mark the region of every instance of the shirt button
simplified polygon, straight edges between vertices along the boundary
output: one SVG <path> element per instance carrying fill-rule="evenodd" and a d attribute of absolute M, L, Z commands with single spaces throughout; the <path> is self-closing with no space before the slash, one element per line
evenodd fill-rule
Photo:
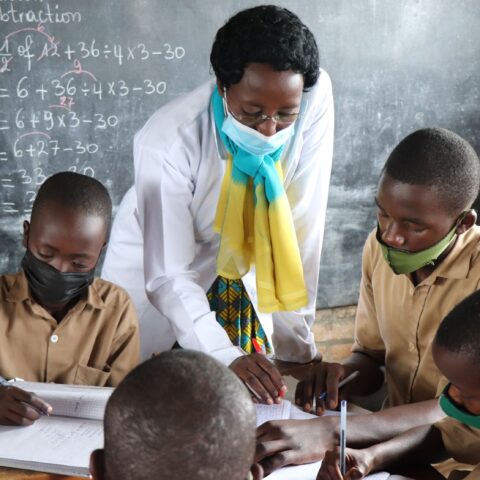
<path fill-rule="evenodd" d="M 53 343 L 57 343 L 59 338 L 58 337 L 58 336 L 54 334 L 54 336 L 53 334 L 50 338 L 50 341 Z"/>
<path fill-rule="evenodd" d="M 415 350 L 415 346 L 413 342 L 409 342 L 408 347 L 409 352 L 413 352 Z"/>

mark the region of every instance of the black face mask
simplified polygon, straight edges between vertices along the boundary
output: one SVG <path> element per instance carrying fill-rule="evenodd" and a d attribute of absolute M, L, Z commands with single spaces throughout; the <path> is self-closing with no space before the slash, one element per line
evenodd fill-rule
<path fill-rule="evenodd" d="M 21 263 L 21 266 L 25 273 L 32 294 L 39 302 L 48 305 L 54 305 L 67 303 L 84 292 L 93 281 L 95 268 L 87 272 L 75 273 L 64 273 L 59 271 L 53 267 L 39 260 L 27 249 Z"/>

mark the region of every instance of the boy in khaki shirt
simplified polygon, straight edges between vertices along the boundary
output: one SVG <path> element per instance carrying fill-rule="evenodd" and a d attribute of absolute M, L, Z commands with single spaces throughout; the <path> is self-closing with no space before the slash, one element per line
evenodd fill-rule
<path fill-rule="evenodd" d="M 21 264 L 22 270 L 16 274 L 0 276 L 0 376 L 8 379 L 18 377 L 30 381 L 116 386 L 130 370 L 137 365 L 139 357 L 139 341 L 137 317 L 131 300 L 121 288 L 94 276 L 95 267 L 106 244 L 111 218 L 111 200 L 105 187 L 95 179 L 71 172 L 64 172 L 52 176 L 41 186 L 32 208 L 31 221 L 24 221 L 24 244 L 26 251 Z M 38 418 L 40 412 L 48 413 L 51 407 L 36 396 L 17 388 L 9 387 L 4 380 L 0 390 L 0 424 L 29 425 Z"/>
<path fill-rule="evenodd" d="M 338 403 L 338 383 L 357 369 L 361 374 L 341 391 L 344 397 L 369 394 L 378 389 L 384 381 L 383 366 L 386 372 L 388 396 L 386 406 L 401 408 L 402 413 L 389 415 L 386 411 L 366 416 L 357 416 L 349 422 L 349 442 L 351 446 L 362 446 L 380 442 L 420 425 L 431 424 L 444 417 L 435 399 L 446 383 L 433 361 L 431 343 L 441 319 L 466 296 L 480 287 L 480 228 L 475 226 L 476 212 L 470 208 L 478 195 L 480 180 L 480 162 L 473 148 L 461 137 L 445 129 L 422 129 L 404 138 L 390 155 L 382 171 L 376 196 L 378 228 L 367 239 L 363 254 L 361 287 L 355 327 L 355 339 L 351 356 L 342 364 L 323 362 L 311 370 L 311 376 L 297 388 L 296 401 L 310 411 L 314 396 L 317 404 L 316 413 L 322 415 L 325 407 L 336 408 Z M 267 472 L 289 463 L 303 463 L 322 458 L 325 451 L 335 446 L 337 426 L 333 418 L 326 417 L 303 423 L 291 421 L 266 423 L 258 431 L 258 459 L 262 458 Z M 326 403 L 318 397 L 327 391 Z"/>
<path fill-rule="evenodd" d="M 384 469 L 393 464 L 413 464 L 417 462 L 437 462 L 450 456 L 459 461 L 477 466 L 473 472 L 464 472 L 455 478 L 480 479 L 480 438 L 478 434 L 480 427 L 480 371 L 477 367 L 480 363 L 480 292 L 475 292 L 453 309 L 442 322 L 435 337 L 432 348 L 434 361 L 439 370 L 449 381 L 440 398 L 440 406 L 448 417 L 434 425 L 420 426 L 390 440 L 362 450 L 346 449 L 347 469 L 345 478 L 361 478 L 374 470 Z M 339 467 L 339 448 L 327 452 L 318 476 L 318 480 L 342 480 Z"/>

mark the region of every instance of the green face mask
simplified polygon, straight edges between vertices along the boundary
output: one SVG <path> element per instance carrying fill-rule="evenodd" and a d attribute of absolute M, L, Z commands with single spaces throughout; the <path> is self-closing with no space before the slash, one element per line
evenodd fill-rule
<path fill-rule="evenodd" d="M 377 226 L 376 238 L 380 245 L 382 252 L 384 258 L 395 274 L 407 274 L 415 271 L 428 265 L 433 265 L 443 252 L 454 242 L 457 237 L 455 230 L 468 212 L 466 210 L 459 218 L 447 235 L 434 245 L 426 249 L 416 252 L 411 252 L 404 250 L 395 248 L 388 246 L 382 241 L 379 227 Z"/>
<path fill-rule="evenodd" d="M 450 397 L 448 393 L 451 384 L 449 383 L 443 391 L 439 401 L 441 409 L 449 416 L 469 426 L 480 429 L 480 415 L 474 415 L 470 413 L 456 405 L 454 401 Z"/>

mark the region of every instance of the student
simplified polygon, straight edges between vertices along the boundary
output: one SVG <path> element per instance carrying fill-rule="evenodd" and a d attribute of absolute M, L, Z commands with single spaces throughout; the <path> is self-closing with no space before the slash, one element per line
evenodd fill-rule
<path fill-rule="evenodd" d="M 122 289 L 106 281 L 94 277 L 94 271 L 101 253 L 106 245 L 111 218 L 111 200 L 105 187 L 95 179 L 71 172 L 63 172 L 49 177 L 40 188 L 32 208 L 31 220 L 23 223 L 23 243 L 26 249 L 21 265 L 22 270 L 16 274 L 0 276 L 0 375 L 7 379 L 17 377 L 30 381 L 107 386 L 116 386 L 138 362 L 139 352 L 138 323 L 132 302 Z M 0 424 L 12 424 L 29 425 L 38 418 L 39 412 L 48 413 L 49 405 L 27 392 L 4 383 L 0 388 Z"/>
<path fill-rule="evenodd" d="M 439 405 L 448 417 L 434 425 L 427 425 L 418 427 L 388 441 L 362 450 L 347 449 L 348 469 L 346 478 L 360 478 L 374 470 L 384 469 L 393 463 L 412 464 L 419 462 L 438 462 L 450 456 L 461 462 L 477 465 L 472 473 L 465 473 L 468 479 L 477 480 L 480 476 L 480 389 L 480 292 L 475 292 L 453 309 L 445 318 L 441 324 L 434 340 L 432 350 L 435 363 L 439 370 L 449 381 L 440 397 Z M 342 479 L 338 466 L 338 450 L 327 452 L 317 480 Z"/>
<path fill-rule="evenodd" d="M 91 471 L 95 480 L 160 480 L 183 479 L 212 480 L 223 479 L 234 480 L 259 479 L 263 477 L 260 465 L 252 465 L 255 447 L 255 410 L 247 391 L 237 377 L 227 368 L 205 354 L 193 351 L 176 349 L 156 356 L 136 367 L 114 391 L 107 405 L 104 422 L 105 448 L 93 452 L 91 458 Z"/>
<path fill-rule="evenodd" d="M 102 275 L 126 288 L 138 306 L 142 322 L 148 317 L 158 333 L 148 335 L 153 349 L 168 349 L 177 341 L 182 347 L 207 352 L 232 369 L 257 392 L 264 402 L 279 401 L 280 395 L 286 388 L 277 369 L 260 354 L 271 349 L 266 329 L 273 330 L 273 346 L 278 359 L 308 363 L 317 353 L 310 327 L 314 322 L 320 255 L 325 219 L 333 146 L 333 103 L 330 79 L 325 71 L 319 69 L 318 49 L 312 33 L 294 13 L 270 4 L 242 10 L 217 31 L 210 58 L 216 78 L 160 108 L 136 135 L 134 144 L 135 192 L 128 193 L 118 212 Z M 155 309 L 148 305 L 144 290 Z"/>
<path fill-rule="evenodd" d="M 385 407 L 402 406 L 402 415 L 393 418 L 381 415 L 357 416 L 349 423 L 349 443 L 379 442 L 419 425 L 436 422 L 443 416 L 435 400 L 445 383 L 434 363 L 431 351 L 431 342 L 441 319 L 468 294 L 478 289 L 480 284 L 480 228 L 475 225 L 476 214 L 471 208 L 478 194 L 480 179 L 479 159 L 471 146 L 459 136 L 445 129 L 421 129 L 402 140 L 389 156 L 381 175 L 375 200 L 378 211 L 378 226 L 367 239 L 363 255 L 362 278 L 355 327 L 355 339 L 352 355 L 342 364 L 322 362 L 312 373 L 309 383 L 303 384 L 297 394 L 297 402 L 311 408 L 313 394 L 317 397 L 318 413 L 323 413 L 324 404 L 317 396 L 327 390 L 327 406 L 334 409 L 338 403 L 338 382 L 357 369 L 361 375 L 342 390 L 344 396 L 369 394 L 378 389 L 384 380 L 381 368 L 385 366 L 388 397 Z M 302 424 L 287 421 L 262 426 L 259 432 L 259 456 L 271 457 L 264 462 L 267 470 L 279 467 L 286 463 L 300 463 L 320 458 L 335 442 L 336 424 L 327 417 Z"/>

